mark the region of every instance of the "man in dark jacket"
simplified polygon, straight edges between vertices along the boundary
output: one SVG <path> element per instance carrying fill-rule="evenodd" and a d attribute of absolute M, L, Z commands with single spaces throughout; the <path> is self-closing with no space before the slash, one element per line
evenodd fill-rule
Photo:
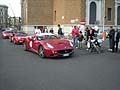
<path fill-rule="evenodd" d="M 114 44 L 113 46 L 114 42 L 114 35 L 115 31 L 112 26 L 110 26 L 110 30 L 108 34 L 109 38 L 109 45 L 110 51 L 112 51 Z"/>
<path fill-rule="evenodd" d="M 113 53 L 114 51 L 117 52 L 118 50 L 118 45 L 120 37 L 120 31 L 119 33 L 117 28 L 114 33 L 113 43 L 114 41 L 112 49 Z"/>
<path fill-rule="evenodd" d="M 95 35 L 94 32 L 96 31 L 90 27 L 89 26 L 88 35 L 88 39 L 93 40 Z"/>
<path fill-rule="evenodd" d="M 61 37 L 65 36 L 64 35 L 64 34 L 60 25 L 59 23 L 58 25 L 58 35 Z"/>

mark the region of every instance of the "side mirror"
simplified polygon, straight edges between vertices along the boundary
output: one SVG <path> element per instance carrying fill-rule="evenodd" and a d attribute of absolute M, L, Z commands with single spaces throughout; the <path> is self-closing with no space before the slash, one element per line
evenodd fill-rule
<path fill-rule="evenodd" d="M 32 40 L 32 36 L 29 36 L 28 39 L 31 40 Z"/>
<path fill-rule="evenodd" d="M 35 41 L 36 39 L 36 37 L 32 37 L 32 40 Z"/>

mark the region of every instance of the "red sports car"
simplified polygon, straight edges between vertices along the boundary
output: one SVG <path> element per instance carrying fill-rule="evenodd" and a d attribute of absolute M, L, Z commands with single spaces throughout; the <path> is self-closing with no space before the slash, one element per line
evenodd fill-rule
<path fill-rule="evenodd" d="M 2 38 L 6 39 L 10 39 L 8 38 L 14 35 L 12 34 L 16 32 L 15 30 L 10 30 L 8 31 L 3 31 L 2 34 Z"/>
<path fill-rule="evenodd" d="M 41 34 L 30 36 L 32 37 L 27 37 L 25 40 L 24 46 L 26 51 L 27 50 L 37 53 L 37 55 L 38 53 L 41 58 L 46 57 L 64 57 L 71 56 L 74 52 L 73 45 L 69 40 L 65 39 L 61 39 L 55 35 L 50 33 L 41 33 Z"/>
<path fill-rule="evenodd" d="M 15 44 L 23 44 L 27 35 L 26 33 L 22 32 L 16 32 L 18 33 L 14 33 L 12 37 L 11 36 L 10 41 L 14 43 Z"/>

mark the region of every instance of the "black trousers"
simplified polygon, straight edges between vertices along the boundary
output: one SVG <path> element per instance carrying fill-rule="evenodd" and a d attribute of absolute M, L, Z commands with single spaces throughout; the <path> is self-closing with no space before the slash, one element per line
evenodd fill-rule
<path fill-rule="evenodd" d="M 113 43 L 114 43 L 113 39 L 109 39 L 109 48 L 112 49 L 113 47 Z"/>
<path fill-rule="evenodd" d="M 115 52 L 119 51 L 118 50 L 118 41 L 113 41 L 112 47 L 112 51 Z"/>

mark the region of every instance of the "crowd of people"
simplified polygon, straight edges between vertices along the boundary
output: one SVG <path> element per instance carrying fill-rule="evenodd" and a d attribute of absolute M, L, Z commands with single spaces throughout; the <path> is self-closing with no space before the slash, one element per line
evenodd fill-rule
<path fill-rule="evenodd" d="M 97 40 L 98 38 L 95 34 L 95 32 L 97 32 L 95 29 L 89 26 L 85 28 L 83 29 L 85 30 L 81 30 L 80 27 L 74 26 L 71 31 L 71 33 L 73 45 L 74 48 L 78 48 L 80 47 L 80 43 L 83 41 L 85 41 L 86 47 L 87 45 L 87 50 L 91 47 L 90 45 L 91 41 L 95 39 L 95 41 L 100 48 L 100 44 Z M 120 32 L 118 32 L 118 29 L 115 29 L 111 26 L 110 26 L 108 35 L 109 39 L 109 50 L 112 52 L 117 52 L 118 50 L 118 45 L 120 37 Z M 35 27 L 35 34 L 46 33 L 44 32 L 49 33 L 47 32 L 51 33 L 54 33 L 54 31 L 52 27 L 49 31 L 46 26 L 44 28 L 40 30 L 39 28 Z M 57 33 L 59 37 L 63 38 L 64 37 L 64 33 L 63 29 L 62 29 L 60 24 L 58 24 L 58 33 Z"/>
<path fill-rule="evenodd" d="M 78 48 L 78 44 L 79 46 L 78 42 L 81 42 L 84 38 L 86 41 L 86 46 L 87 44 L 89 50 L 90 46 L 90 40 L 91 42 L 94 38 L 95 40 L 95 41 L 100 48 L 100 44 L 97 40 L 98 38 L 95 34 L 96 30 L 91 27 L 86 27 L 85 32 L 87 33 L 84 35 L 82 34 L 82 30 L 81 32 L 80 29 L 76 26 L 74 26 L 73 30 L 72 28 L 72 32 L 73 44 L 74 48 Z M 109 42 L 109 50 L 112 52 L 118 52 L 118 47 L 120 36 L 120 31 L 116 28 L 115 30 L 111 25 L 108 31 L 110 32 L 108 32 Z M 105 35 L 103 38 L 106 37 Z"/>
<path fill-rule="evenodd" d="M 34 32 L 35 34 L 46 33 L 54 33 L 54 31 L 52 27 L 49 31 L 48 28 L 45 26 L 41 28 L 40 28 L 36 26 L 34 28 Z M 63 30 L 60 25 L 59 23 L 58 25 L 58 35 L 61 37 L 65 36 L 64 35 Z"/>

